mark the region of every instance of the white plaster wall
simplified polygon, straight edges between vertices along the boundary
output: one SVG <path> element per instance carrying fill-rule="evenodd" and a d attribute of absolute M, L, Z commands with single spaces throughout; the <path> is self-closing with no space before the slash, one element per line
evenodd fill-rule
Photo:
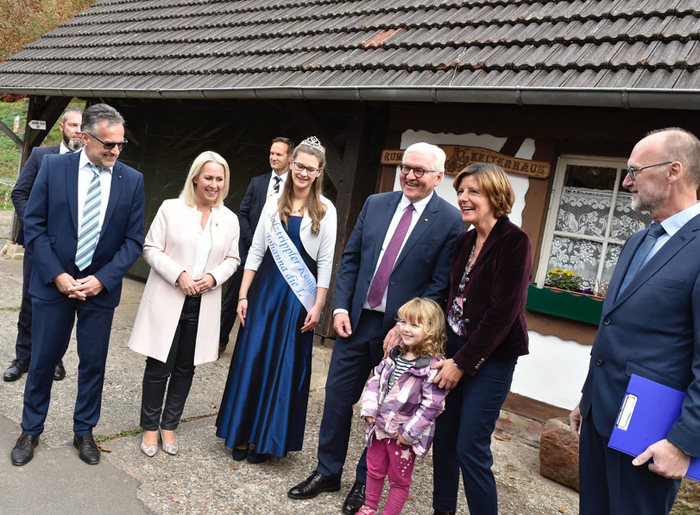
<path fill-rule="evenodd" d="M 553 336 L 544 336 L 530 330 L 530 354 L 520 358 L 515 373 L 511 390 L 516 393 L 556 406 L 571 409 L 579 402 L 581 389 L 587 373 L 590 351 L 590 347 L 573 341 L 565 341 Z M 424 131 L 411 131 L 404 132 L 401 139 L 401 148 L 404 149 L 412 143 L 423 141 L 435 144 L 471 146 L 484 148 L 499 152 L 507 138 L 499 138 L 489 135 L 439 133 L 435 134 Z M 530 184 L 527 177 L 514 174 L 508 174 L 516 196 L 516 200 L 509 218 L 516 225 L 521 226 L 526 193 Z M 457 204 L 456 194 L 452 186 L 452 177 L 445 176 L 443 182 L 435 189 L 439 196 L 456 206 Z M 531 159 L 535 151 L 534 139 L 526 139 L 514 157 L 525 159 Z M 394 187 L 395 192 L 400 189 L 399 179 L 400 171 L 397 166 Z"/>
<path fill-rule="evenodd" d="M 519 358 L 515 371 L 511 391 L 555 406 L 571 409 L 579 402 L 582 388 L 587 373 L 591 350 L 590 346 L 552 336 L 544 336 L 534 331 L 529 331 L 530 342 L 529 346 L 530 354 Z"/>

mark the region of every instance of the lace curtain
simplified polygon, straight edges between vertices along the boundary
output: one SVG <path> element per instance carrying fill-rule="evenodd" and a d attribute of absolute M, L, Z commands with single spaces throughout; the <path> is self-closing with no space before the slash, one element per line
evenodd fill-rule
<path fill-rule="evenodd" d="M 609 282 L 623 243 L 630 235 L 649 226 L 652 221 L 647 213 L 638 212 L 631 209 L 631 193 L 618 191 L 611 227 L 607 228 L 612 200 L 612 191 L 573 187 L 564 187 L 558 213 L 547 270 L 558 268 L 573 271 L 583 277 L 582 288 L 595 289 L 597 280 Z M 603 268 L 600 278 L 597 270 L 602 259 Z"/>

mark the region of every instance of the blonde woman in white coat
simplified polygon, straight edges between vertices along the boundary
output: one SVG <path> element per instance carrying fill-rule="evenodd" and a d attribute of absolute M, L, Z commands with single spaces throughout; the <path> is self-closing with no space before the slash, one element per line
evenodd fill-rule
<path fill-rule="evenodd" d="M 239 461 L 247 458 L 249 463 L 261 463 L 271 455 L 281 457 L 302 447 L 310 380 L 313 331 L 318 324 L 330 281 L 338 218 L 333 204 L 321 194 L 321 183 L 325 160 L 325 152 L 319 141 L 313 137 L 305 140 L 294 150 L 290 174 L 280 198 L 268 200 L 261 215 L 247 259 L 240 289 L 237 311 L 241 324 L 217 421 L 217 433 L 232 450 L 233 459 Z"/>
<path fill-rule="evenodd" d="M 228 193 L 230 172 L 227 162 L 217 153 L 208 151 L 199 155 L 193 162 L 180 198 L 163 201 L 145 239 L 143 257 L 151 267 L 128 347 L 147 356 L 142 395 L 141 426 L 145 431 L 140 449 L 150 457 L 158 451 L 158 428 L 161 435 L 163 451 L 175 455 L 178 450 L 174 432 L 179 423 L 190 388 L 196 365 L 216 360 L 218 356 L 219 323 L 221 306 L 221 286 L 233 274 L 240 263 L 238 250 L 239 226 L 236 215 L 222 204 Z"/>

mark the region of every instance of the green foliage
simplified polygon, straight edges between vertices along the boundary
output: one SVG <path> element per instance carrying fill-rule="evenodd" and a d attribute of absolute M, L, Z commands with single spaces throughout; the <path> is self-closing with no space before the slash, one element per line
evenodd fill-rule
<path fill-rule="evenodd" d="M 20 150 L 11 139 L 3 133 L 0 133 L 0 180 L 11 181 L 16 180 L 20 155 Z M 28 103 L 28 98 L 23 100 L 12 102 L 0 102 L 0 120 L 12 130 L 14 125 L 16 116 L 19 116 L 19 129 L 15 132 L 23 139 Z M 0 200 L 3 199 L 2 191 L 0 191 Z"/>
<path fill-rule="evenodd" d="M 8 184 L 15 183 L 17 176 L 20 157 L 20 149 L 15 145 L 14 141 L 3 133 L 0 133 L 0 211 L 6 209 L 13 209 L 9 197 L 12 187 Z M 19 128 L 15 133 L 23 140 L 26 123 L 26 117 L 29 100 L 25 98 L 17 101 L 0 101 L 0 120 L 12 130 L 14 126 L 15 117 L 19 115 Z M 59 125 L 61 121 L 59 117 L 41 145 L 46 146 L 59 144 L 62 137 Z M 86 102 L 75 99 L 68 106 L 84 108 Z"/>
<path fill-rule="evenodd" d="M 550 270 L 547 274 L 547 284 L 553 287 L 576 292 L 580 291 L 581 281 L 582 283 L 582 277 L 570 270 L 555 269 Z"/>
<path fill-rule="evenodd" d="M 0 49 L 0 62 L 18 51 L 28 44 L 39 39 L 44 34 L 49 32 L 81 11 L 86 9 L 96 0 L 0 0 L 0 41 L 4 42 Z"/>

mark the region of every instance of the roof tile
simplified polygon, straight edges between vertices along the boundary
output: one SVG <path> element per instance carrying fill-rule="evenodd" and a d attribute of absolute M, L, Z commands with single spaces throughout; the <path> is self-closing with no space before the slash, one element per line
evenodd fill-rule
<path fill-rule="evenodd" d="M 0 64 L 0 90 L 73 88 L 89 95 L 101 88 L 124 88 L 135 96 L 158 90 L 278 88 L 378 87 L 541 88 L 632 88 L 698 90 L 697 76 L 700 68 L 700 11 L 695 0 L 572 0 L 568 1 L 524 0 L 291 0 L 102 0 Z"/>

